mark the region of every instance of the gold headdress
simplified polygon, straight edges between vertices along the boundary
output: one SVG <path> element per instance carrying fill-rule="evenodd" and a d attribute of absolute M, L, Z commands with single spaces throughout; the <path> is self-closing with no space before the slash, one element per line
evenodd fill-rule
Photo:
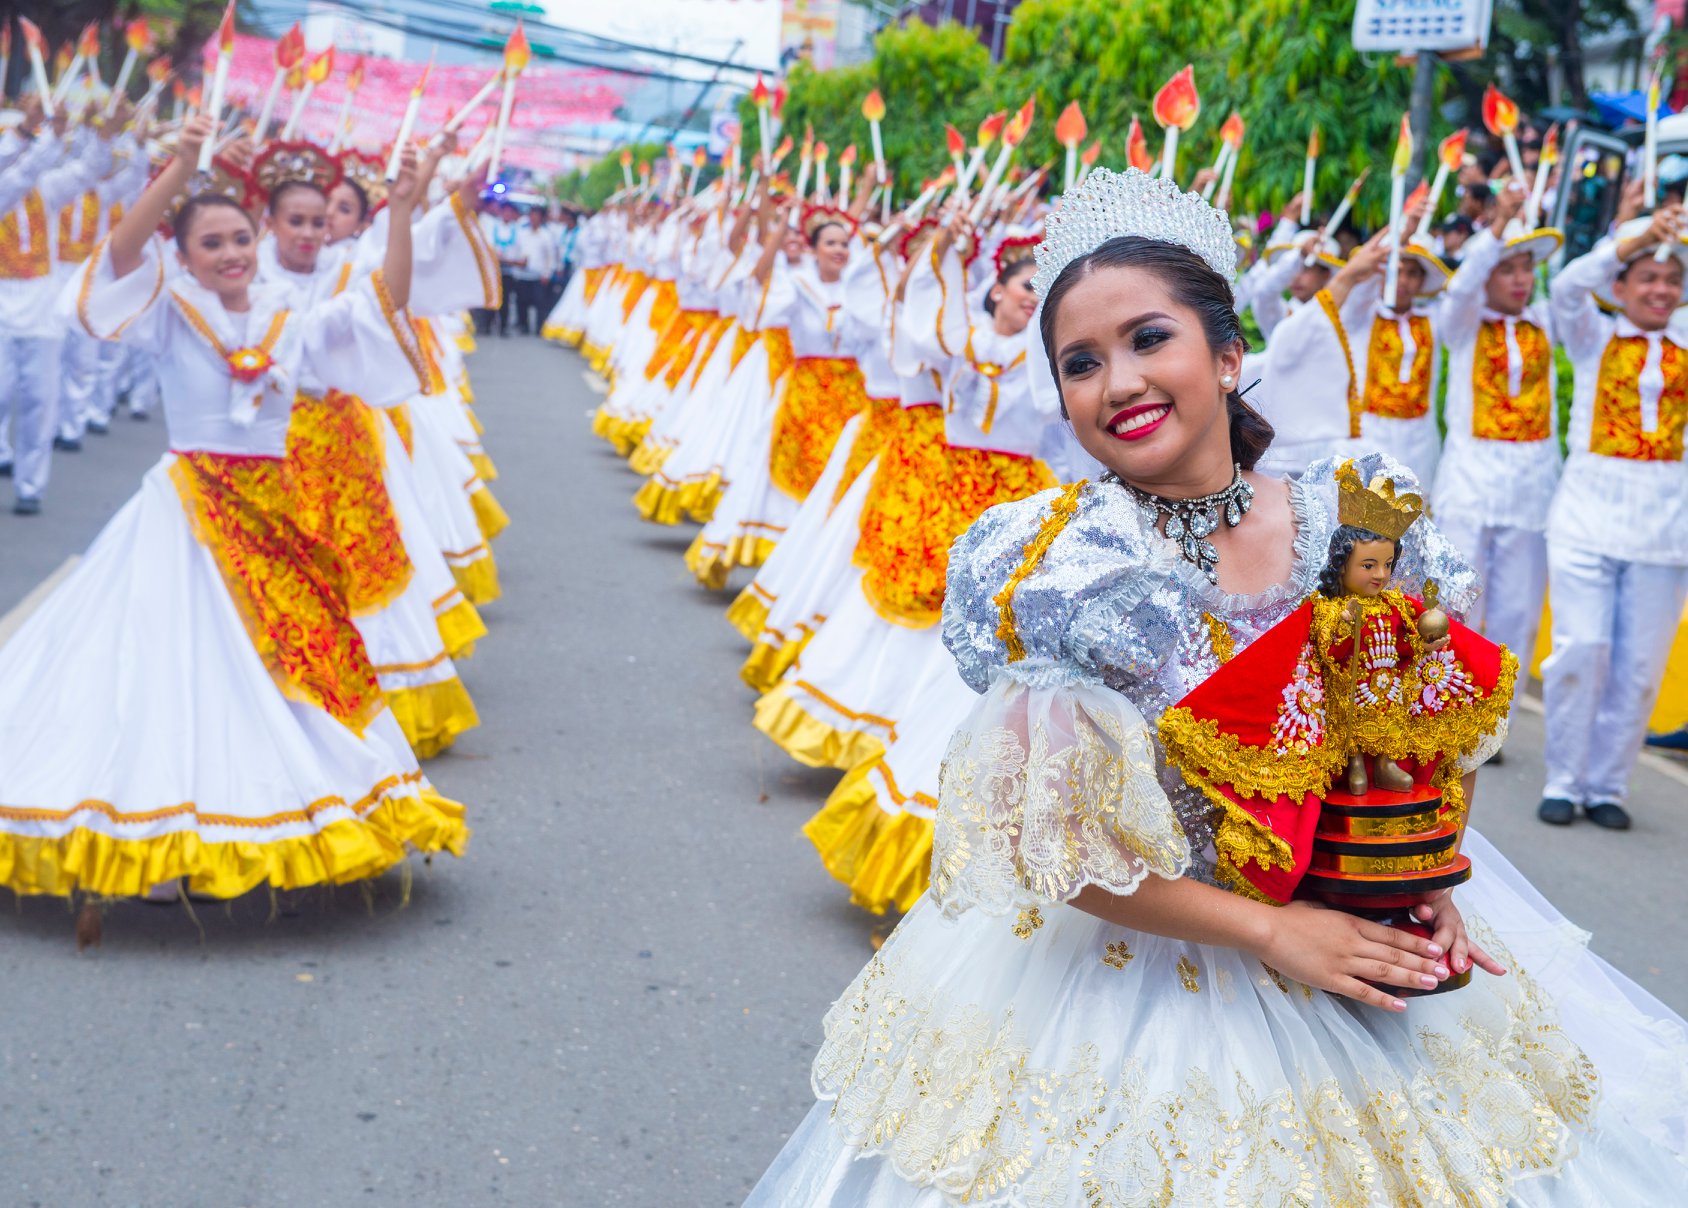
<path fill-rule="evenodd" d="M 1336 477 L 1339 489 L 1338 519 L 1341 524 L 1358 527 L 1398 542 L 1424 511 L 1423 499 L 1416 492 L 1397 495 L 1394 480 L 1381 475 L 1375 476 L 1369 485 L 1363 485 L 1352 460 L 1347 460 L 1337 470 Z"/>
<path fill-rule="evenodd" d="M 1040 236 L 1016 236 L 1004 239 L 993 254 L 993 261 L 998 280 L 1019 264 L 1034 261 L 1037 247 L 1043 242 Z"/>
<path fill-rule="evenodd" d="M 272 142 L 253 160 L 250 173 L 266 204 L 277 188 L 287 183 L 298 182 L 311 185 L 325 194 L 342 178 L 342 169 L 338 159 L 316 144 L 298 140 Z"/>
<path fill-rule="evenodd" d="M 843 210 L 829 206 L 810 205 L 803 210 L 802 229 L 805 237 L 812 241 L 820 228 L 832 224 L 840 225 L 853 237 L 858 231 L 858 226 L 852 216 Z"/>
<path fill-rule="evenodd" d="M 368 203 L 370 216 L 385 204 L 388 196 L 389 186 L 385 178 L 385 163 L 382 157 L 352 149 L 341 151 L 339 158 L 344 179 L 361 189 Z"/>
<path fill-rule="evenodd" d="M 215 156 L 209 172 L 193 174 L 181 190 L 170 199 L 166 209 L 166 216 L 158 229 L 165 239 L 173 239 L 175 217 L 190 199 L 209 193 L 216 193 L 229 197 L 250 214 L 254 214 L 262 205 L 247 174 L 223 156 Z"/>

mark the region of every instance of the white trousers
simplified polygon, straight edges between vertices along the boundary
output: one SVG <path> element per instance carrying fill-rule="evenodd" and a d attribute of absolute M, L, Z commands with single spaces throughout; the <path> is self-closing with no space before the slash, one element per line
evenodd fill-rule
<path fill-rule="evenodd" d="M 1464 620 L 1467 625 L 1514 652 L 1526 672 L 1533 658 L 1547 584 L 1548 554 L 1545 533 L 1507 526 L 1490 526 L 1468 523 L 1463 518 L 1437 515 L 1437 525 L 1478 573 L 1483 590 Z"/>
<path fill-rule="evenodd" d="M 59 400 L 56 430 L 59 437 L 66 439 L 80 439 L 85 433 L 100 373 L 101 343 L 80 330 L 70 329 L 62 342 L 63 382 Z"/>
<path fill-rule="evenodd" d="M 1580 804 L 1624 801 L 1629 777 L 1638 755 L 1688 593 L 1688 567 L 1652 565 L 1609 558 L 1586 550 L 1549 546 L 1552 652 L 1543 663 L 1547 778 L 1544 796 L 1565 798 Z"/>
<path fill-rule="evenodd" d="M 125 390 L 127 394 L 127 404 L 131 415 L 148 415 L 155 409 L 159 401 L 160 387 L 152 353 L 130 346 L 124 366 Z"/>
<path fill-rule="evenodd" d="M 48 483 L 62 372 L 62 337 L 31 337 L 0 334 L 0 391 L 9 405 L 12 427 L 14 489 L 18 498 L 40 498 Z"/>

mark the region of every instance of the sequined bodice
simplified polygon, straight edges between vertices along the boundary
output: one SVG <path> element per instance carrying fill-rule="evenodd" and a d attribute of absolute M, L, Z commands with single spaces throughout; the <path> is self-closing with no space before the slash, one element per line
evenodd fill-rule
<path fill-rule="evenodd" d="M 1011 593 L 1013 625 L 1026 657 L 1010 663 L 1002 637 L 1002 589 L 1021 567 L 1061 492 L 1052 491 L 987 510 L 954 548 L 943 630 L 963 677 L 980 692 L 998 672 L 1041 686 L 1097 681 L 1127 697 L 1153 728 L 1162 714 L 1231 657 L 1288 616 L 1314 591 L 1336 524 L 1335 460 L 1318 463 L 1289 485 L 1295 530 L 1293 567 L 1286 581 L 1251 595 L 1225 592 L 1177 554 L 1174 544 L 1155 530 L 1155 514 L 1115 483 L 1092 483 L 1077 494 L 1075 509 Z M 1449 611 L 1462 610 L 1475 594 L 1475 575 L 1427 519 L 1413 526 L 1399 560 L 1394 584 L 1416 594 L 1427 576 L 1436 578 Z M 1213 881 L 1216 811 L 1161 755 L 1158 773 L 1191 846 L 1193 875 Z M 1356 460 L 1364 477 L 1382 470 L 1406 481 L 1411 473 L 1375 454 Z"/>

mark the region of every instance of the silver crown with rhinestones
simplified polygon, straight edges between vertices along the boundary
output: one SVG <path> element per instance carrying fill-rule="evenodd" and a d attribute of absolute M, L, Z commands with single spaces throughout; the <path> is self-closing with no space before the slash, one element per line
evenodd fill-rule
<path fill-rule="evenodd" d="M 1059 206 L 1045 219 L 1045 236 L 1036 253 L 1038 270 L 1033 283 L 1040 297 L 1045 295 L 1066 265 L 1117 237 L 1134 236 L 1171 243 L 1189 249 L 1229 282 L 1235 274 L 1237 247 L 1228 216 L 1192 192 L 1183 192 L 1170 180 L 1153 178 L 1133 168 L 1118 173 L 1100 168 L 1093 170 L 1076 190 L 1063 194 Z"/>

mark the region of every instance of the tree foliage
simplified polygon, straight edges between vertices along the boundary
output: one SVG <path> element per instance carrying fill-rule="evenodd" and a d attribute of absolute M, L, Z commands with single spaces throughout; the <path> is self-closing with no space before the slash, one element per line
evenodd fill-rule
<path fill-rule="evenodd" d="M 615 192 L 623 187 L 624 180 L 619 153 L 605 157 L 583 171 L 576 171 L 558 178 L 555 184 L 555 193 L 558 200 L 589 210 L 597 210 Z M 666 155 L 666 145 L 661 143 L 639 144 L 633 148 L 633 162 L 631 169 L 637 181 L 640 165 L 653 162 Z"/>

